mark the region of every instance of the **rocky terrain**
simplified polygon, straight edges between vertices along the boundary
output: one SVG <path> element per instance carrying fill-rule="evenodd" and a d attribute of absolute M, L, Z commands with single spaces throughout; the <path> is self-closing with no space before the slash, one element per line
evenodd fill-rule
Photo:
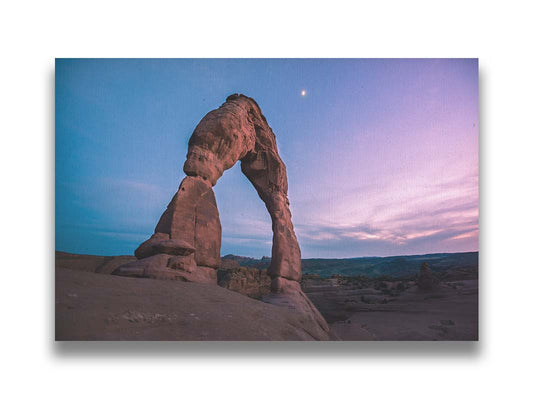
<path fill-rule="evenodd" d="M 119 266 L 136 259 L 131 256 L 110 257 L 81 255 L 56 252 L 56 340 L 478 340 L 478 267 L 450 267 L 446 271 L 432 272 L 429 266 L 419 267 L 419 273 L 399 278 L 358 276 L 347 277 L 336 274 L 325 278 L 317 274 L 304 274 L 301 283 L 303 291 L 325 318 L 330 328 L 328 336 L 305 315 L 292 308 L 268 304 L 259 300 L 269 295 L 271 280 L 264 269 L 244 267 L 230 257 L 222 257 L 222 265 L 217 271 L 217 285 L 169 280 L 129 278 L 109 275 Z M 427 280 L 427 268 L 431 276 L 431 287 L 419 287 L 420 280 Z"/>
<path fill-rule="evenodd" d="M 271 279 L 267 274 L 265 270 L 237 266 L 232 268 L 221 268 L 217 271 L 218 285 L 224 288 L 243 294 L 252 298 L 260 299 L 264 296 L 270 293 L 271 283 Z"/>
<path fill-rule="evenodd" d="M 442 273 L 451 269 L 464 268 L 468 269 L 477 268 L 478 264 L 478 252 L 465 252 L 463 253 L 443 253 L 381 257 L 366 257 L 335 259 L 302 259 L 302 273 L 307 274 L 315 274 L 326 279 L 335 274 L 343 276 L 357 276 L 378 277 L 387 275 L 395 278 L 413 275 L 418 273 L 422 264 L 426 261 L 434 273 Z M 267 269 L 270 263 L 270 258 L 265 256 L 259 259 L 230 255 L 224 255 L 223 260 L 234 260 L 238 265 L 262 269 Z"/>
<path fill-rule="evenodd" d="M 435 280 L 432 288 L 421 288 L 415 277 L 394 280 L 389 277 L 379 278 L 358 277 L 354 278 L 344 277 L 321 278 L 317 276 L 304 275 L 302 286 L 303 290 L 329 323 L 333 333 L 342 340 L 478 340 L 478 284 L 477 271 L 471 270 L 451 273 Z"/>

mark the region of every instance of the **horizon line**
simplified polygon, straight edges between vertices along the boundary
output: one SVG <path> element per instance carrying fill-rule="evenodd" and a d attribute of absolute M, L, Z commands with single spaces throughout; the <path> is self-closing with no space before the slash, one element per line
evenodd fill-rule
<path fill-rule="evenodd" d="M 402 257 L 408 257 L 425 256 L 445 254 L 458 254 L 475 253 L 479 253 L 479 250 L 474 250 L 472 251 L 450 252 L 425 253 L 423 254 L 403 254 L 384 256 L 360 256 L 354 257 L 332 258 L 315 257 L 303 258 L 302 256 L 301 260 L 347 260 L 351 259 L 372 258 L 379 258 Z M 82 256 L 112 257 L 129 256 L 135 256 L 132 254 L 105 255 L 101 254 L 93 254 L 75 253 L 67 251 L 55 249 L 54 251 L 55 253 L 59 252 Z M 257 258 L 248 256 L 238 255 L 232 253 L 228 253 L 220 257 L 222 258 L 228 256 L 234 256 L 251 259 L 258 260 L 265 258 L 271 259 L 271 256 L 262 256 L 261 258 Z"/>

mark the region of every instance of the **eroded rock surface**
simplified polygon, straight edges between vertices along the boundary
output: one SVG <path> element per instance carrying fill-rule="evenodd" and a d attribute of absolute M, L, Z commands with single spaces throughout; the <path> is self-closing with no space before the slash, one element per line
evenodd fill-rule
<path fill-rule="evenodd" d="M 210 184 L 201 178 L 188 176 L 183 181 L 159 221 L 151 238 L 141 244 L 134 253 L 138 260 L 122 266 L 114 271 L 115 275 L 140 277 L 160 279 L 175 279 L 193 282 L 217 283 L 215 268 L 220 266 L 221 227 L 214 193 Z"/>
<path fill-rule="evenodd" d="M 252 99 L 242 95 L 231 95 L 221 107 L 208 113 L 199 123 L 189 141 L 189 148 L 184 170 L 187 175 L 201 178 L 214 185 L 225 170 L 233 167 L 240 159 L 242 171 L 251 182 L 264 202 L 272 219 L 273 236 L 272 261 L 268 272 L 271 277 L 281 276 L 288 279 L 298 281 L 301 277 L 301 254 L 292 223 L 287 194 L 288 186 L 286 168 L 278 153 L 275 136 L 256 102 Z"/>
<path fill-rule="evenodd" d="M 264 302 L 294 309 L 309 317 L 318 327 L 326 332 L 329 332 L 329 326 L 321 314 L 307 296 L 303 292 L 299 283 L 295 281 L 292 281 L 279 277 L 272 279 L 271 289 L 272 289 L 270 294 L 262 298 Z"/>
<path fill-rule="evenodd" d="M 191 255 L 187 256 L 174 256 L 166 254 L 157 254 L 152 256 L 126 264 L 120 266 L 113 271 L 112 275 L 169 280 L 174 280 L 203 283 L 217 283 L 217 278 L 216 271 L 208 267 L 197 266 Z"/>
<path fill-rule="evenodd" d="M 306 316 L 288 308 L 280 308 L 213 285 L 177 281 L 125 278 L 57 267 L 56 271 L 55 318 L 55 340 L 96 340 L 205 341 L 249 341 L 330 340 L 329 336 Z"/>
<path fill-rule="evenodd" d="M 135 253 L 138 261 L 123 265 L 114 272 L 118 275 L 150 277 L 161 279 L 181 279 L 199 282 L 207 281 L 216 284 L 216 270 L 220 265 L 221 227 L 213 187 L 225 171 L 241 160 L 241 170 L 250 181 L 265 204 L 272 220 L 273 239 L 272 256 L 268 273 L 273 282 L 282 282 L 281 286 L 272 286 L 273 293 L 284 300 L 277 303 L 294 302 L 298 310 L 309 314 L 327 332 L 327 326 L 321 316 L 301 290 L 298 282 L 301 278 L 301 253 L 292 222 L 289 208 L 287 175 L 285 165 L 279 156 L 275 136 L 256 102 L 247 96 L 234 94 L 228 97 L 223 105 L 205 115 L 195 129 L 189 141 L 187 157 L 183 169 L 187 176 L 183 179 L 178 190 L 160 219 L 151 238 L 139 246 Z"/>

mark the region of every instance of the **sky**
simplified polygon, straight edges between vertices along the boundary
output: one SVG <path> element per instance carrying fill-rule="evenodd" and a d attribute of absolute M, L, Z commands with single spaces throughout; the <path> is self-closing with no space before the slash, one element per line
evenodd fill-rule
<path fill-rule="evenodd" d="M 196 125 L 206 113 L 220 106 L 230 94 L 241 93 L 256 99 L 275 134 L 280 155 L 287 166 L 290 207 L 303 258 L 340 258 L 473 251 L 478 251 L 478 59 L 57 59 L 55 78 L 55 184 L 56 250 L 77 253 L 107 255 L 131 254 L 140 243 L 150 237 L 160 217 L 185 175 L 182 169 L 187 154 L 187 142 Z M 222 226 L 222 255 L 229 253 L 255 257 L 270 256 L 272 240 L 270 217 L 254 189 L 237 165 L 225 172 L 214 188 Z"/>

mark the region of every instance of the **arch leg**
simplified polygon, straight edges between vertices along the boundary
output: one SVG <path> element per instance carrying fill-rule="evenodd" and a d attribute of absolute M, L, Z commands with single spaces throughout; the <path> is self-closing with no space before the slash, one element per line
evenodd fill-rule
<path fill-rule="evenodd" d="M 251 182 L 264 202 L 271 217 L 273 235 L 272 258 L 268 273 L 272 278 L 280 277 L 298 282 L 301 278 L 301 253 L 292 222 L 292 218 L 289 207 L 289 201 L 287 195 L 287 180 L 285 167 L 276 151 L 251 154 L 241 161 L 241 168 L 243 172 Z"/>

